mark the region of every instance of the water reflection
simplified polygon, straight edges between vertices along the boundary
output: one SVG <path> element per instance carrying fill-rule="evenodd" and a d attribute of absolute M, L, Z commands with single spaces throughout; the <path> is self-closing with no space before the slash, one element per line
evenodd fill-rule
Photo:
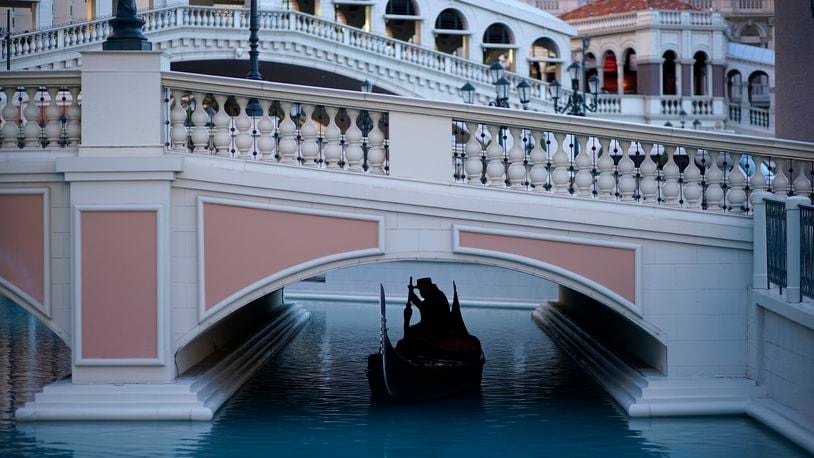
<path fill-rule="evenodd" d="M 60 374 L 54 361 L 67 361 L 67 352 L 49 344 L 48 330 L 30 322 L 22 312 L 0 301 L 0 390 L 5 421 L 0 426 L 0 456 L 245 456 L 258 455 L 283 456 L 421 457 L 450 456 L 738 456 L 803 456 L 803 452 L 745 417 L 629 420 L 605 392 L 531 322 L 529 311 L 465 309 L 468 328 L 482 340 L 487 358 L 481 396 L 421 405 L 372 405 L 364 373 L 367 354 L 378 347 L 378 317 L 374 305 L 304 304 L 312 313 L 311 323 L 276 359 L 267 364 L 210 422 L 96 422 L 15 424 L 7 420 L 18 398 L 30 397 L 34 390 Z M 391 337 L 398 338 L 398 319 Z M 393 308 L 391 316 L 398 317 L 400 310 Z"/>

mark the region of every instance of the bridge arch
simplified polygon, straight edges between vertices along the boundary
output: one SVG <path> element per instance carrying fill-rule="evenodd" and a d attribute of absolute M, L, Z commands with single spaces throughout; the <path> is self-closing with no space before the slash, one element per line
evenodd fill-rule
<path fill-rule="evenodd" d="M 307 210 L 205 197 L 198 200 L 199 236 L 199 323 L 176 341 L 176 348 L 182 347 L 229 315 L 255 300 L 301 280 L 330 271 L 361 264 L 398 261 L 437 261 L 487 265 L 521 272 L 554 282 L 594 300 L 663 345 L 666 341 L 662 333 L 644 318 L 641 308 L 639 246 L 612 242 L 586 244 L 584 240 L 456 225 L 451 226 L 452 243 L 447 247 L 417 252 L 388 249 L 385 240 L 385 217 L 317 210 Z M 234 237 L 233 227 L 241 227 L 241 238 Z M 574 259 L 562 260 L 564 252 Z M 319 227 L 319 234 L 308 228 Z"/>

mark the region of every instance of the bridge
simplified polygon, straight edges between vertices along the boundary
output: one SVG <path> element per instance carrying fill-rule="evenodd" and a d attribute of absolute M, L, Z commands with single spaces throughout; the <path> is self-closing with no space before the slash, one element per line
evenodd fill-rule
<path fill-rule="evenodd" d="M 89 419 L 210 419 L 219 406 L 307 320 L 307 312 L 284 300 L 282 289 L 300 280 L 346 266 L 407 260 L 482 264 L 528 273 L 560 284 L 559 299 L 540 305 L 533 319 L 594 375 L 630 415 L 749 414 L 811 450 L 814 415 L 811 392 L 814 328 L 812 294 L 810 201 L 814 192 L 814 144 L 668 128 L 394 96 L 169 71 L 169 58 L 160 52 L 83 52 L 81 70 L 6 72 L 0 78 L 4 99 L 0 145 L 0 283 L 3 293 L 39 318 L 72 348 L 72 379 L 53 383 L 17 413 L 18 420 Z M 261 110 L 246 109 L 256 101 Z"/>

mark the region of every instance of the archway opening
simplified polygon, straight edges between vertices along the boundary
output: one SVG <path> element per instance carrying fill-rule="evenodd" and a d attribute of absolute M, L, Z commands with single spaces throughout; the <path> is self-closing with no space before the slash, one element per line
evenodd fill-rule
<path fill-rule="evenodd" d="M 737 70 L 733 70 L 728 73 L 726 91 L 727 99 L 730 103 L 739 104 L 742 102 L 742 91 L 743 85 L 741 73 Z"/>
<path fill-rule="evenodd" d="M 619 92 L 618 79 L 618 67 L 616 55 L 613 51 L 607 51 L 603 57 L 602 71 L 603 77 L 603 83 L 602 87 L 605 92 L 615 94 Z"/>
<path fill-rule="evenodd" d="M 695 96 L 703 96 L 708 94 L 708 68 L 709 62 L 707 54 L 701 51 L 695 53 L 693 67 L 693 90 L 692 94 Z"/>
<path fill-rule="evenodd" d="M 751 107 L 766 109 L 770 108 L 770 102 L 769 79 L 768 75 L 762 71 L 756 71 L 749 76 L 748 85 L 748 91 L 749 103 Z"/>
<path fill-rule="evenodd" d="M 370 5 L 365 5 L 353 4 L 356 2 L 341 2 L 343 3 L 334 2 L 334 17 L 335 21 L 348 26 L 368 31 L 370 31 L 370 22 L 371 9 Z"/>
<path fill-rule="evenodd" d="M 668 51 L 663 54 L 662 75 L 662 95 L 677 95 L 677 57 L 674 51 Z"/>
<path fill-rule="evenodd" d="M 623 70 L 623 88 L 624 94 L 638 94 L 637 62 L 636 51 L 632 49 L 628 49 L 625 54 Z"/>
<path fill-rule="evenodd" d="M 514 37 L 509 27 L 501 23 L 494 23 L 488 27 L 484 33 L 482 42 L 483 52 L 483 64 L 490 65 L 495 62 L 499 62 L 508 71 L 515 71 L 515 52 Z"/>
<path fill-rule="evenodd" d="M 552 39 L 545 37 L 536 39 L 529 51 L 529 77 L 548 82 L 560 79 L 559 77 L 561 64 L 563 60 L 556 44 Z"/>
<path fill-rule="evenodd" d="M 416 44 L 420 44 L 420 31 L 421 19 L 419 10 L 412 0 L 389 0 L 385 9 L 385 24 L 387 36 L 402 41 Z"/>
<path fill-rule="evenodd" d="M 442 52 L 464 58 L 468 58 L 469 54 L 468 45 L 469 33 L 467 24 L 462 14 L 458 11 L 451 8 L 447 8 L 440 13 L 436 19 L 433 32 L 435 35 L 435 49 Z"/>

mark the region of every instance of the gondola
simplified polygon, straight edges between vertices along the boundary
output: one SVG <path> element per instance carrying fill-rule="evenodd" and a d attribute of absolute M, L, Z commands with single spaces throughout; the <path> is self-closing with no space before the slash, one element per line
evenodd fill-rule
<path fill-rule="evenodd" d="M 389 339 L 387 325 L 384 288 L 380 285 L 381 338 L 379 352 L 369 355 L 368 360 L 367 375 L 374 398 L 400 402 L 426 401 L 479 392 L 485 358 L 477 338 L 466 333 L 453 336 L 437 344 L 427 342 L 403 339 L 394 348 Z M 453 309 L 453 320 L 463 325 L 456 293 Z"/>

